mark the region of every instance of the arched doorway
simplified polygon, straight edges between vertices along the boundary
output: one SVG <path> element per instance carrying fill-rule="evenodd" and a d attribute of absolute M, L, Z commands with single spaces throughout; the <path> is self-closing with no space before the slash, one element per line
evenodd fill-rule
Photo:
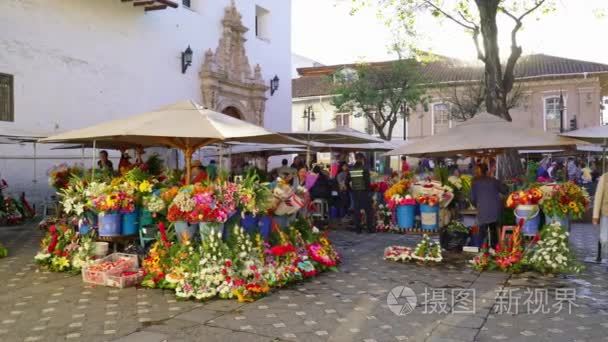
<path fill-rule="evenodd" d="M 228 106 L 230 107 L 227 107 L 222 110 L 222 113 L 235 118 L 239 119 L 243 119 L 242 114 L 237 108 L 233 106 Z"/>

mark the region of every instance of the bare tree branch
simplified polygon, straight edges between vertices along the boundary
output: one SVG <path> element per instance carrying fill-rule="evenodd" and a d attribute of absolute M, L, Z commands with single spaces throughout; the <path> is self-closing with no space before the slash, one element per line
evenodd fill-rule
<path fill-rule="evenodd" d="M 451 20 L 461 26 L 469 30 L 474 30 L 475 26 L 468 25 L 461 21 L 456 18 L 429 0 L 424 0 L 424 3 L 431 7 L 435 10 L 440 13 L 447 18 Z"/>

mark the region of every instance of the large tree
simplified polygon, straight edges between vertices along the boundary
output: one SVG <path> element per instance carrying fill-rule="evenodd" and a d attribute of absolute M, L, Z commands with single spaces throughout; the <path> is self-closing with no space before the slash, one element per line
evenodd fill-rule
<path fill-rule="evenodd" d="M 400 119 L 406 119 L 409 114 L 408 108 L 416 105 L 424 100 L 424 90 L 421 77 L 418 71 L 418 63 L 413 60 L 398 60 L 390 63 L 380 64 L 360 64 L 352 70 L 346 69 L 339 70 L 332 76 L 334 85 L 332 104 L 340 111 L 352 112 L 355 117 L 365 117 L 371 124 L 380 137 L 385 140 L 392 140 L 393 130 Z"/>
<path fill-rule="evenodd" d="M 418 35 L 416 18 L 420 15 L 429 14 L 436 18 L 450 21 L 470 34 L 477 53 L 477 57 L 484 65 L 483 85 L 485 109 L 489 112 L 510 121 L 511 117 L 509 113 L 509 94 L 513 88 L 515 80 L 514 72 L 516 64 L 522 53 L 522 49 L 517 40 L 518 34 L 522 28 L 525 20 L 534 14 L 545 13 L 554 9 L 554 0 L 352 0 L 356 8 L 362 4 L 369 3 L 379 4 L 381 8 L 388 9 L 385 13 L 391 13 L 387 21 L 400 27 L 402 32 L 412 37 Z M 501 60 L 498 38 L 499 30 L 497 19 L 498 15 L 503 15 L 512 20 L 513 25 L 510 29 L 510 52 L 506 61 Z M 515 152 L 508 153 L 508 162 L 500 164 L 512 169 L 503 170 L 505 176 L 509 176 L 523 172 Z"/>

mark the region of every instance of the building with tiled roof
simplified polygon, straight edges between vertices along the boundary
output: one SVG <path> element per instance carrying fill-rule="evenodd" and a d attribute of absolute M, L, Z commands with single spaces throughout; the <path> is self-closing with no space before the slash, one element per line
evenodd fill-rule
<path fill-rule="evenodd" d="M 564 115 L 564 127 L 569 128 L 571 119 L 576 118 L 576 123 L 579 128 L 597 125 L 602 122 L 602 98 L 608 95 L 608 65 L 541 54 L 522 56 L 515 69 L 515 74 L 522 93 L 521 99 L 518 106 L 510 111 L 513 120 L 534 128 L 550 131 L 559 131 L 559 113 L 558 108 L 560 91 L 563 95 L 566 109 Z M 420 74 L 429 86 L 427 93 L 432 99 L 428 106 L 416 106 L 406 122 L 397 125 L 393 134 L 394 139 L 413 139 L 434 134 L 453 125 L 445 98 L 445 87 L 456 87 L 457 92 L 470 83 L 479 81 L 483 76 L 483 66 L 478 63 L 469 63 L 446 57 L 438 56 L 429 61 L 418 64 Z M 294 130 L 303 130 L 306 126 L 306 120 L 302 118 L 303 109 L 312 105 L 317 118 L 311 125 L 311 129 L 322 130 L 341 125 L 346 125 L 359 130 L 371 130 L 365 118 L 354 118 L 351 113 L 337 113 L 331 102 L 333 83 L 333 74 L 340 70 L 356 69 L 356 64 L 342 64 L 338 65 L 304 68 L 297 69 L 300 77 L 292 79 L 293 111 L 292 122 Z M 379 68 L 393 62 L 388 61 L 371 64 Z"/>

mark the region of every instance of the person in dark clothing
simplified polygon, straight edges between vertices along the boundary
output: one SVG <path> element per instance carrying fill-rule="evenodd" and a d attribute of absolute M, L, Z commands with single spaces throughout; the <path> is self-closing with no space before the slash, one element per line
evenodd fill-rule
<path fill-rule="evenodd" d="M 503 205 L 501 194 L 507 194 L 508 190 L 505 185 L 491 175 L 488 171 L 488 166 L 482 163 L 479 166 L 480 175 L 473 180 L 471 192 L 471 199 L 472 203 L 477 209 L 477 222 L 479 225 L 482 238 L 482 241 L 488 238 L 487 234 L 489 229 L 490 233 L 488 245 L 493 248 L 498 242 L 498 223 L 501 216 Z"/>
<path fill-rule="evenodd" d="M 320 166 L 316 165 L 313 169 L 312 172 L 317 175 L 317 179 L 312 187 L 309 192 L 312 199 L 320 199 L 329 200 L 331 196 L 331 190 L 330 186 L 329 179 L 326 174 L 322 171 Z"/>
<path fill-rule="evenodd" d="M 112 162 L 113 161 L 109 160 L 108 153 L 106 150 L 103 150 L 99 152 L 99 159 L 97 163 L 99 169 L 103 171 L 109 171 L 110 173 L 114 171 Z"/>
<path fill-rule="evenodd" d="M 366 226 L 368 232 L 371 233 L 375 232 L 374 222 L 374 215 L 372 211 L 372 193 L 370 187 L 370 173 L 365 164 L 365 156 L 361 153 L 357 153 L 355 157 L 356 163 L 349 169 L 349 180 L 354 206 L 354 219 L 358 233 L 362 233 L 362 223 L 359 215 L 363 212 L 366 218 Z"/>
<path fill-rule="evenodd" d="M 339 166 L 339 172 L 336 178 L 338 185 L 338 197 L 339 195 L 338 203 L 339 217 L 345 217 L 350 207 L 350 202 L 349 185 L 347 181 L 348 180 L 349 170 L 348 164 L 346 162 L 342 161 Z"/>

